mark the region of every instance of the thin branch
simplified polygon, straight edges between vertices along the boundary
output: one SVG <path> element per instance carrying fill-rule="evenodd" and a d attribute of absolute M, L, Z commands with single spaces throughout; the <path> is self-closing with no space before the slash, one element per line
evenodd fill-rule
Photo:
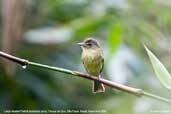
<path fill-rule="evenodd" d="M 100 78 L 100 79 L 96 76 L 91 76 L 88 74 L 77 71 L 74 71 L 62 68 L 50 66 L 46 65 L 33 62 L 31 62 L 27 60 L 16 57 L 8 54 L 1 51 L 0 52 L 0 56 L 2 56 L 4 58 L 8 59 L 21 65 L 24 67 L 28 65 L 38 67 L 47 69 L 60 72 L 67 74 L 84 78 L 91 80 L 95 80 L 100 82 L 108 86 L 119 90 L 124 91 L 131 94 L 141 97 L 142 96 L 147 96 L 147 97 L 162 101 L 167 103 L 171 104 L 171 100 L 169 99 L 165 99 L 167 98 L 162 97 L 146 92 L 141 89 L 131 87 L 124 85 L 114 82 L 107 80 L 103 78 Z"/>

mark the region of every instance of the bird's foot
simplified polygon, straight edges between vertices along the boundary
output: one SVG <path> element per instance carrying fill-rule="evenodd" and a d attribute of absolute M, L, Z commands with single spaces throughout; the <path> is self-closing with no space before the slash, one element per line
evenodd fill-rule
<path fill-rule="evenodd" d="M 91 74 L 88 74 L 88 77 L 91 77 Z"/>
<path fill-rule="evenodd" d="M 101 77 L 99 75 L 98 77 L 98 81 L 100 81 Z"/>

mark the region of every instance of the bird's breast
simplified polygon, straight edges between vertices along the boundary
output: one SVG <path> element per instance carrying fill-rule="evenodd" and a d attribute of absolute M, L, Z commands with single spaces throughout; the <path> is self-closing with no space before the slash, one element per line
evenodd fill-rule
<path fill-rule="evenodd" d="M 82 54 L 82 60 L 85 68 L 87 72 L 91 74 L 91 75 L 95 75 L 98 76 L 99 75 L 101 70 L 103 66 L 103 60 L 102 62 L 103 57 L 102 56 L 101 51 L 90 51 L 90 50 L 86 52 L 84 51 Z"/>

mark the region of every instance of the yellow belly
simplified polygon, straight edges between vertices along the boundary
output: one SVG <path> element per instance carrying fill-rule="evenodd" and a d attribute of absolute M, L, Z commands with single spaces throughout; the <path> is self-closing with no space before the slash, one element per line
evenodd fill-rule
<path fill-rule="evenodd" d="M 101 54 L 94 54 L 96 53 L 93 54 L 87 53 L 82 55 L 82 60 L 85 68 L 88 73 L 92 75 L 98 76 L 100 73 L 103 67 L 103 58 Z"/>

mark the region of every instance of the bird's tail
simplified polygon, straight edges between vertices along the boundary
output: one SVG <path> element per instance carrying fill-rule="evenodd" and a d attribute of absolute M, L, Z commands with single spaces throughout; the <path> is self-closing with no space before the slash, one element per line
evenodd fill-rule
<path fill-rule="evenodd" d="M 103 84 L 98 81 L 94 81 L 93 84 L 93 89 L 92 87 L 93 93 L 98 93 L 105 92 L 105 88 Z"/>

